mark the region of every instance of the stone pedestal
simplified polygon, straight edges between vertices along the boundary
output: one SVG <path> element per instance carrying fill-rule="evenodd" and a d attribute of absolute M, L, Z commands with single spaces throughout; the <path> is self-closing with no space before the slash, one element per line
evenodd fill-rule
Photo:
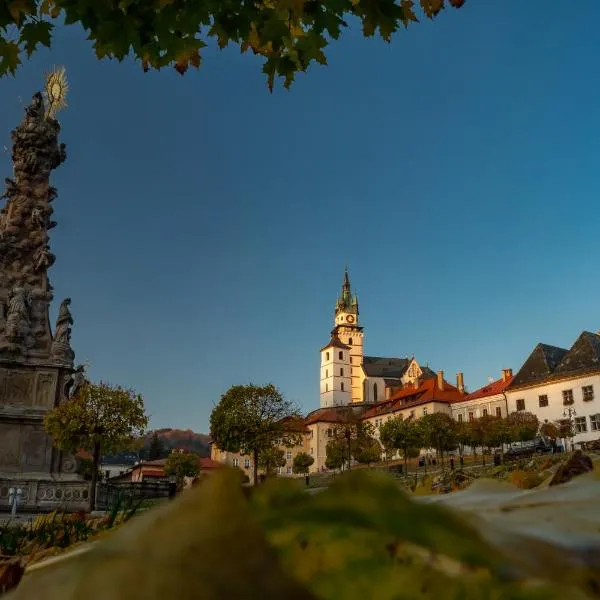
<path fill-rule="evenodd" d="M 36 364 L 30 365 L 0 362 L 0 510 L 10 510 L 8 496 L 10 487 L 23 489 L 19 510 L 42 511 L 63 508 L 70 510 L 85 510 L 89 504 L 89 483 L 82 481 L 77 472 L 77 461 L 75 457 L 59 452 L 53 447 L 52 440 L 45 431 L 43 421 L 45 414 L 60 402 L 66 400 L 65 388 L 71 378 L 72 369 L 53 365 Z"/>

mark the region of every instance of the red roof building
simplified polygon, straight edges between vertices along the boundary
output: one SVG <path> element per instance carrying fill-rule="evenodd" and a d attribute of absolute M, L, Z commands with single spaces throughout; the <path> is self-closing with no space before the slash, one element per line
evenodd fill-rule
<path fill-rule="evenodd" d="M 473 420 L 483 416 L 506 417 L 508 413 L 506 391 L 514 379 L 511 369 L 503 369 L 501 378 L 488 384 L 469 394 L 459 403 L 453 404 L 452 409 L 452 414 L 455 419 L 461 421 Z"/>

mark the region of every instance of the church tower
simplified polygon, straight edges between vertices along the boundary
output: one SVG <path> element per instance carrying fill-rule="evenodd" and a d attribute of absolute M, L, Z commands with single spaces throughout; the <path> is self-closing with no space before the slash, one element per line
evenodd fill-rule
<path fill-rule="evenodd" d="M 352 381 L 351 376 L 350 353 L 351 348 L 342 342 L 334 329 L 331 334 L 331 340 L 321 351 L 320 384 L 320 408 L 343 406 L 350 404 L 352 399 Z"/>
<path fill-rule="evenodd" d="M 362 367 L 363 359 L 363 329 L 359 324 L 359 310 L 357 294 L 352 294 L 348 271 L 346 267 L 344 275 L 341 293 L 336 302 L 334 318 L 334 335 L 346 347 L 349 360 L 348 367 L 350 371 L 350 383 L 351 391 L 349 403 L 363 402 L 363 387 L 362 383 L 363 377 Z"/>

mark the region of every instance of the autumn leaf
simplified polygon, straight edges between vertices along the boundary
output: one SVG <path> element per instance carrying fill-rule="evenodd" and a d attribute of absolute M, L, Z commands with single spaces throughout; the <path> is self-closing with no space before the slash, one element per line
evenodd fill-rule
<path fill-rule="evenodd" d="M 423 11 L 427 17 L 432 18 L 436 16 L 444 7 L 444 0 L 420 0 L 421 6 Z"/>
<path fill-rule="evenodd" d="M 8 42 L 0 40 L 0 77 L 8 73 L 14 75 L 18 66 L 21 64 L 20 53 L 20 47 L 14 42 Z"/>
<path fill-rule="evenodd" d="M 410 22 L 418 22 L 417 16 L 414 11 L 414 0 L 401 0 L 401 9 L 403 13 L 401 19 L 405 27 L 409 27 L 408 26 Z"/>
<path fill-rule="evenodd" d="M 36 49 L 39 43 L 49 48 L 51 45 L 51 33 L 55 25 L 45 21 L 31 21 L 23 25 L 20 32 L 20 41 L 23 45 L 28 57 L 30 57 Z"/>
<path fill-rule="evenodd" d="M 12 17 L 17 25 L 21 23 L 24 17 L 35 12 L 35 8 L 32 4 L 31 0 L 12 0 L 8 2 L 8 9 Z"/>

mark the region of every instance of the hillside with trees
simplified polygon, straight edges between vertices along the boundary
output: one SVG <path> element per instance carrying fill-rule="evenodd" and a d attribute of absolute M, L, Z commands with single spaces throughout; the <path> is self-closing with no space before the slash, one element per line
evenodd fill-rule
<path fill-rule="evenodd" d="M 171 450 L 176 448 L 186 450 L 197 454 L 202 457 L 210 457 L 209 440 L 209 436 L 205 434 L 195 432 L 191 430 L 186 430 L 166 428 L 151 431 L 145 436 L 142 455 L 145 458 L 149 451 L 155 432 L 164 448 L 165 456 L 169 454 Z"/>

